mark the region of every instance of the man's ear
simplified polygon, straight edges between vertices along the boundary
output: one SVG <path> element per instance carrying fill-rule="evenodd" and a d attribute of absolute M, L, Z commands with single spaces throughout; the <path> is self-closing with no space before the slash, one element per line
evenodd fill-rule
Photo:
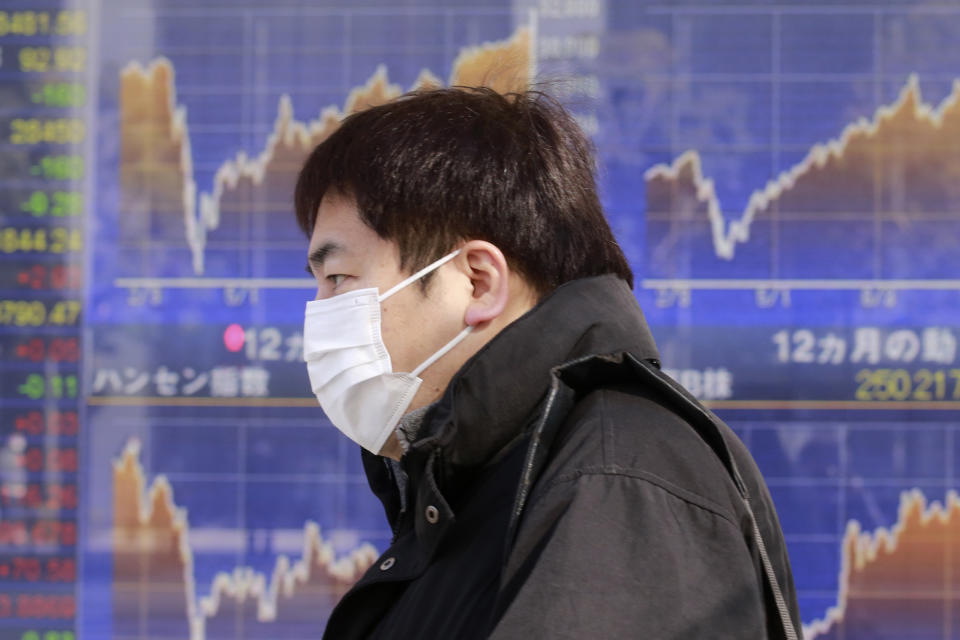
<path fill-rule="evenodd" d="M 461 267 L 468 276 L 472 287 L 471 301 L 466 310 L 464 320 L 467 325 L 476 326 L 491 321 L 500 315 L 506 307 L 509 299 L 509 268 L 506 260 L 501 251 L 493 244 L 480 240 L 472 240 L 463 245 L 458 259 Z"/>

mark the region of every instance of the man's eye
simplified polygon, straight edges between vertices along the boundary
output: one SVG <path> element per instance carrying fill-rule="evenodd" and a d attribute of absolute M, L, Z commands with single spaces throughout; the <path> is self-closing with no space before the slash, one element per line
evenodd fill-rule
<path fill-rule="evenodd" d="M 347 276 L 342 274 L 336 274 L 327 276 L 327 280 L 331 282 L 335 288 L 339 286 Z"/>

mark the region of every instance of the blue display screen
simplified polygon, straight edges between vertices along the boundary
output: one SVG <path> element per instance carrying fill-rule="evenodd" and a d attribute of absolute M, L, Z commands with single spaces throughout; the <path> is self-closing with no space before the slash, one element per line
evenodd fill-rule
<path fill-rule="evenodd" d="M 338 598 L 390 542 L 389 528 L 361 469 L 359 449 L 328 423 L 311 393 L 303 361 L 303 311 L 316 285 L 303 271 L 308 241 L 296 224 L 291 195 L 300 164 L 345 115 L 420 86 L 489 82 L 502 89 L 533 81 L 563 102 L 596 144 L 599 188 L 608 219 L 636 274 L 636 292 L 669 373 L 727 421 L 751 450 L 771 490 L 788 544 L 807 638 L 952 638 L 960 619 L 955 602 L 960 570 L 960 461 L 960 357 L 960 6 L 914 2 L 653 2 L 626 0 L 526 0 L 474 2 L 127 0 L 7 2 L 0 5 L 0 145 L 0 546 L 0 637 L 27 640 L 114 638 L 316 638 Z"/>

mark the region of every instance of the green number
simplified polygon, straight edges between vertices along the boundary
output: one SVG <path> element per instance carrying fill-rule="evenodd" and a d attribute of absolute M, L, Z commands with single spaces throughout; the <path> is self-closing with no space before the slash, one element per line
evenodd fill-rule
<path fill-rule="evenodd" d="M 55 155 L 53 156 L 45 156 L 40 159 L 40 163 L 31 168 L 31 175 L 39 175 L 46 179 L 57 180 L 78 180 L 82 178 L 84 174 L 84 165 L 82 156 L 68 155 Z"/>
<path fill-rule="evenodd" d="M 36 191 L 32 193 L 27 201 L 21 205 L 21 209 L 25 212 L 31 213 L 34 217 L 41 217 L 47 214 L 49 207 L 49 199 L 46 193 L 40 191 Z"/>
<path fill-rule="evenodd" d="M 83 84 L 62 82 L 60 83 L 49 83 L 45 84 L 39 89 L 31 94 L 31 101 L 36 104 L 54 107 L 80 107 L 84 105 L 86 100 L 86 90 Z"/>
<path fill-rule="evenodd" d="M 27 378 L 26 382 L 19 387 L 18 390 L 21 394 L 27 396 L 28 398 L 36 400 L 44 397 L 46 388 L 45 381 L 42 375 L 38 374 L 30 374 Z"/>

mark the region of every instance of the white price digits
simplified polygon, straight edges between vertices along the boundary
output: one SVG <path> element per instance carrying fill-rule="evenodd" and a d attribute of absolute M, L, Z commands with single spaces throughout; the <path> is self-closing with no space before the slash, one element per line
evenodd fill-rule
<path fill-rule="evenodd" d="M 291 362 L 303 360 L 303 340 L 302 333 L 297 332 L 286 335 L 279 329 L 275 327 L 262 327 L 260 328 L 249 328 L 244 331 L 244 340 L 245 352 L 248 359 L 254 361 L 284 361 Z"/>

